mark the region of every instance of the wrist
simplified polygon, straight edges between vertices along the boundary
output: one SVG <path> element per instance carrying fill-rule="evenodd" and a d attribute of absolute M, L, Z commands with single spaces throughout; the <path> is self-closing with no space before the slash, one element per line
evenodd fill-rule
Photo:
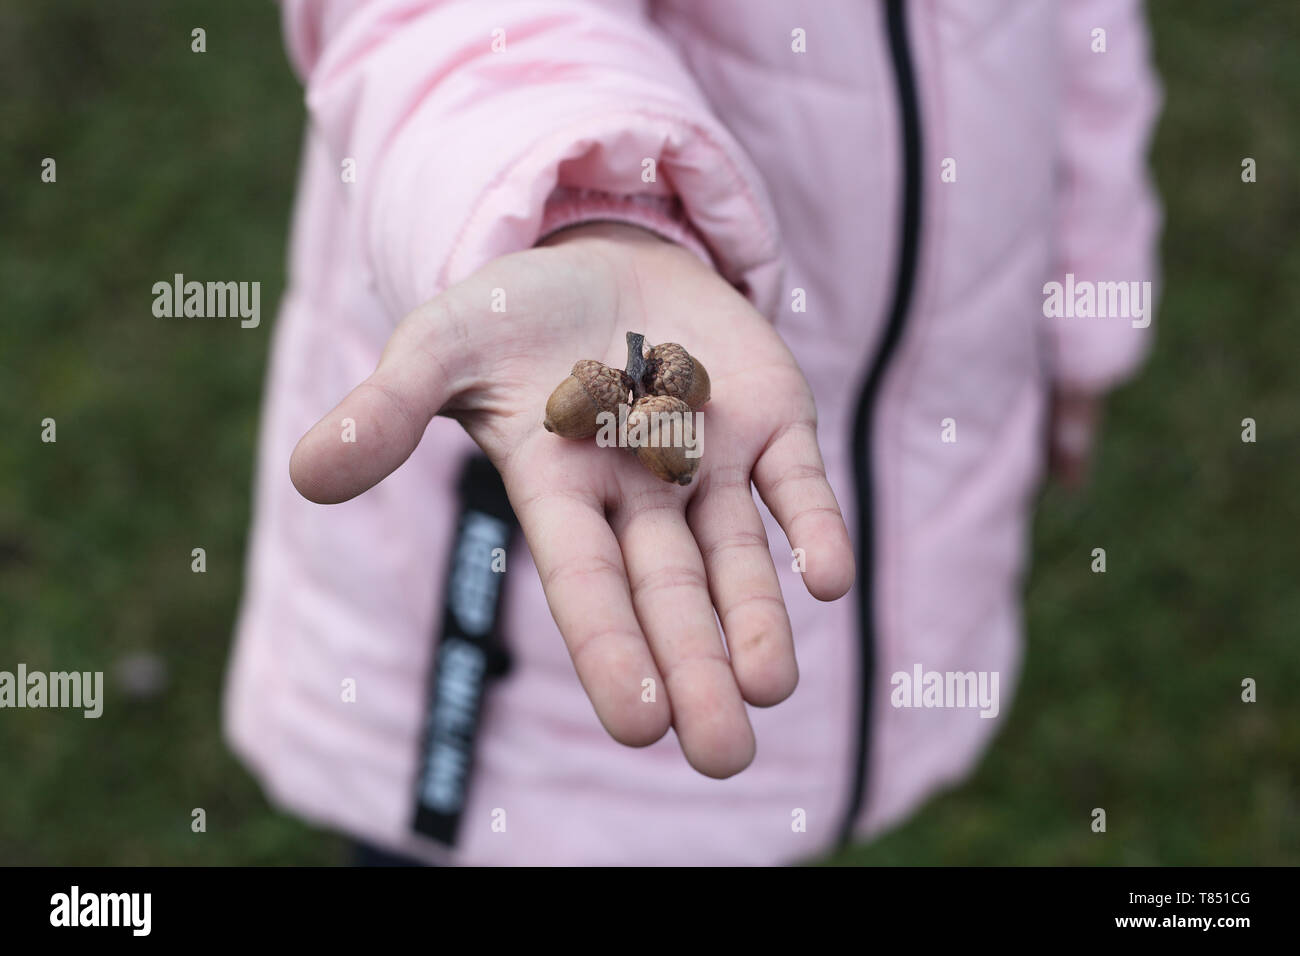
<path fill-rule="evenodd" d="M 712 270 L 716 265 L 702 238 L 690 222 L 679 199 L 674 196 L 646 192 L 624 194 L 567 186 L 557 186 L 547 199 L 539 229 L 538 245 L 547 243 L 553 234 L 580 225 L 604 224 L 609 226 L 628 225 L 649 233 L 662 242 L 686 249 Z M 633 234 L 607 230 L 599 234 L 625 236 L 635 242 Z M 568 236 L 563 241 L 568 241 L 574 237 Z"/>
<path fill-rule="evenodd" d="M 556 245 L 586 241 L 611 241 L 628 244 L 672 245 L 670 241 L 647 227 L 627 222 L 615 220 L 588 220 L 563 226 L 551 232 L 538 241 L 537 245 L 542 246 Z"/>

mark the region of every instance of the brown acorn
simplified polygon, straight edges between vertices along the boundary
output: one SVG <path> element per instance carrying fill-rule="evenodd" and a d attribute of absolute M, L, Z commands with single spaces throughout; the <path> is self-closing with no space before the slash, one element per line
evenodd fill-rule
<path fill-rule="evenodd" d="M 632 388 L 632 381 L 623 371 L 609 367 L 595 360 L 579 360 L 573 367 L 571 374 L 554 390 L 547 402 L 544 424 L 546 430 L 568 439 L 583 439 L 593 437 L 599 429 L 598 415 L 602 412 L 609 412 L 617 416 L 619 405 L 628 403 L 628 395 Z"/>
<path fill-rule="evenodd" d="M 708 374 L 701 363 L 690 355 L 681 345 L 674 343 L 662 343 L 651 348 L 646 359 L 645 381 L 651 394 L 669 396 L 680 399 L 694 410 L 699 409 L 710 400 L 710 382 Z"/>
<path fill-rule="evenodd" d="M 682 400 L 669 396 L 646 396 L 637 400 L 627 417 L 625 436 L 629 446 L 633 447 L 638 459 L 649 471 L 662 480 L 689 486 L 699 465 L 700 455 L 688 456 L 685 441 L 686 416 L 693 415 L 690 406 Z M 698 441 L 691 420 L 692 441 Z M 667 413 L 673 418 L 664 418 Z"/>

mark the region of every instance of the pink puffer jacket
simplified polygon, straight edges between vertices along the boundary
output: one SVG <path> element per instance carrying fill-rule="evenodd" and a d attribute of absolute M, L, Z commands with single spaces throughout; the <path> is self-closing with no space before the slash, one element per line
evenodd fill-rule
<path fill-rule="evenodd" d="M 804 860 L 899 821 L 933 791 L 966 775 L 1007 712 L 1020 663 L 1020 588 L 1030 504 L 1042 472 L 1050 380 L 1104 389 L 1135 370 L 1154 330 L 1126 317 L 1046 316 L 1046 282 L 1152 282 L 1159 215 L 1143 160 L 1159 97 L 1136 0 L 830 0 L 813 4 L 727 0 L 635 2 L 436 2 L 432 0 L 282 0 L 290 55 L 306 86 L 310 119 L 293 230 L 290 285 L 276 323 L 260 444 L 248 577 L 225 699 L 226 738 L 280 807 L 396 851 L 439 863 L 764 864 Z M 671 736 L 646 750 L 627 749 L 606 736 L 580 686 L 524 546 L 510 553 L 502 629 L 514 666 L 487 690 L 467 804 L 451 850 L 411 830 L 428 683 L 457 513 L 455 478 L 473 445 L 454 422 L 436 418 L 414 456 L 388 480 L 348 504 L 323 508 L 297 496 L 286 468 L 296 440 L 374 367 L 392 327 L 404 313 L 497 256 L 529 247 L 556 223 L 612 215 L 702 243 L 716 267 L 774 320 L 815 388 L 827 471 L 858 543 L 859 581 L 843 601 L 822 605 L 806 595 L 775 522 L 768 530 L 794 630 L 802 682 L 787 703 L 750 713 L 759 749 L 751 768 L 722 782 L 691 770 Z M 894 675 L 998 674 L 1001 702 L 996 717 L 969 706 L 929 707 Z M 657 162 L 655 182 L 643 182 L 644 159 Z"/>

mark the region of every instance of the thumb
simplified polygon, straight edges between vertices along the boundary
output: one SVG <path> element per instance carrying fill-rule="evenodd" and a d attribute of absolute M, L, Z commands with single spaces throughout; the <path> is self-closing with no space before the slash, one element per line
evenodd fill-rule
<path fill-rule="evenodd" d="M 458 310 L 451 310 L 441 296 L 416 310 L 401 322 L 389 340 L 376 370 L 301 438 L 290 459 L 290 477 L 298 492 L 315 503 L 332 504 L 345 501 L 371 488 L 397 469 L 413 453 L 433 416 L 454 403 L 472 381 L 475 362 L 473 337 L 452 321 Z"/>

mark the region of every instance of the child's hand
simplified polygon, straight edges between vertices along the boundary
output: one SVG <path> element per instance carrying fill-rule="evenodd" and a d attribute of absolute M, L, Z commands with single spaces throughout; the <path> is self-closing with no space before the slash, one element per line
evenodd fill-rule
<path fill-rule="evenodd" d="M 300 441 L 290 465 L 294 485 L 309 499 L 327 504 L 349 499 L 382 480 L 411 454 L 434 414 L 458 419 L 501 472 L 535 561 L 549 604 L 595 710 L 610 735 L 630 746 L 648 745 L 674 726 L 689 763 L 703 774 L 723 778 L 747 767 L 756 747 L 743 702 L 773 706 L 792 693 L 798 678 L 790 626 L 750 479 L 792 543 L 806 553 L 805 585 L 816 598 L 833 601 L 846 593 L 855 578 L 850 539 L 822 466 L 810 389 L 786 346 L 748 302 L 691 253 L 632 226 L 598 223 L 559 232 L 547 245 L 498 259 L 408 316 L 391 337 L 376 371 Z M 704 364 L 712 381 L 712 400 L 703 408 L 702 460 L 694 483 L 684 488 L 655 479 L 626 451 L 561 439 L 540 426 L 547 397 L 579 358 L 595 358 L 623 367 L 626 331 L 644 332 L 650 343 L 678 341 Z M 355 419 L 357 443 L 341 443 L 338 422 L 346 416 Z M 642 703 L 642 681 L 655 680 L 656 703 Z M 492 312 L 494 290 L 505 290 L 507 312 Z M 715 608 L 727 638 L 728 659 L 714 617 Z"/>
<path fill-rule="evenodd" d="M 1051 416 L 1049 427 L 1049 471 L 1053 478 L 1066 489 L 1076 492 L 1087 483 L 1095 438 L 1104 409 L 1103 397 L 1095 394 L 1057 389 L 1052 395 Z"/>

